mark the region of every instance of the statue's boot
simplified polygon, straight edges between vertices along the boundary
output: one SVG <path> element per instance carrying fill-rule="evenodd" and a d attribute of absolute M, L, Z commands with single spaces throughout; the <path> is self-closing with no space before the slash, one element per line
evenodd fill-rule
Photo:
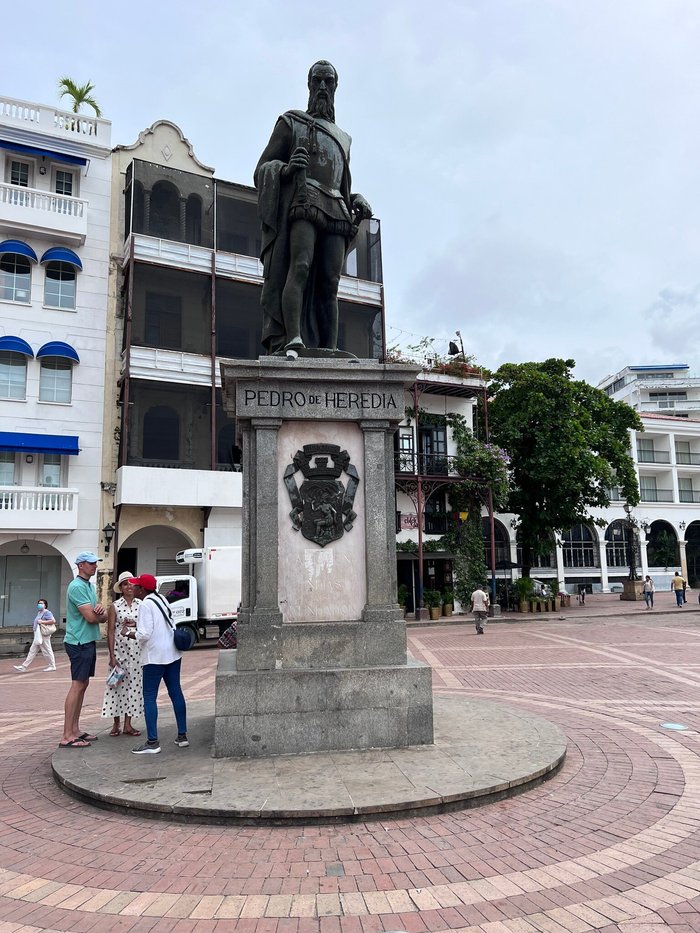
<path fill-rule="evenodd" d="M 301 349 L 305 349 L 305 345 L 302 340 L 300 336 L 296 336 L 285 345 L 284 349 L 287 350 Z"/>

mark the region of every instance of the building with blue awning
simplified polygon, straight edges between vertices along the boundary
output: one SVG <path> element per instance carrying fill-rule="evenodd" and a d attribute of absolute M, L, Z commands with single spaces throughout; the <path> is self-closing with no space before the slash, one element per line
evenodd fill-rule
<path fill-rule="evenodd" d="M 75 572 L 74 557 L 83 550 L 103 551 L 103 504 L 107 496 L 101 486 L 109 253 L 109 206 L 111 194 L 111 145 L 109 121 L 5 98 L 0 118 L 0 628 L 27 623 L 39 592 L 46 596 L 57 618 L 63 618 L 65 588 Z"/>

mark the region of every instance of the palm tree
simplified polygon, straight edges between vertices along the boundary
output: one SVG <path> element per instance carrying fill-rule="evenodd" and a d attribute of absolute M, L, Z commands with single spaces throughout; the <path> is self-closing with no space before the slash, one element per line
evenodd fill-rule
<path fill-rule="evenodd" d="M 101 117 L 101 110 L 94 98 L 91 96 L 91 92 L 94 88 L 94 84 L 87 82 L 83 85 L 79 85 L 71 79 L 67 77 L 62 77 L 58 83 L 58 88 L 60 93 L 60 97 L 69 96 L 73 101 L 72 111 L 77 114 L 81 106 L 85 104 L 93 109 L 96 117 Z"/>

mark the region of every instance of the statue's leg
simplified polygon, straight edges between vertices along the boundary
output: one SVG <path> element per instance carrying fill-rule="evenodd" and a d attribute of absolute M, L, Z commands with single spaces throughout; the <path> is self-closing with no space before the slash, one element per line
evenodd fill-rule
<path fill-rule="evenodd" d="M 318 310 L 318 320 L 319 342 L 320 347 L 333 350 L 337 349 L 338 329 L 338 288 L 346 250 L 346 239 L 339 235 L 327 235 L 322 237 L 319 243 Z"/>
<path fill-rule="evenodd" d="M 304 293 L 313 259 L 316 237 L 316 230 L 308 220 L 296 220 L 292 222 L 289 236 L 290 246 L 290 260 L 288 272 L 282 295 L 282 310 L 285 328 L 285 343 L 287 347 L 304 346 L 301 336 L 301 321 Z"/>

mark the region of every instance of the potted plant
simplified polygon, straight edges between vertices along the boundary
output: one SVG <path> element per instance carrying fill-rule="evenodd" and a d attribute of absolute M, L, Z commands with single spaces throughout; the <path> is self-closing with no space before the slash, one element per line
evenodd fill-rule
<path fill-rule="evenodd" d="M 446 589 L 442 595 L 442 614 L 446 617 L 451 617 L 453 612 L 454 600 L 454 591 L 451 589 Z"/>
<path fill-rule="evenodd" d="M 530 611 L 530 603 L 533 593 L 533 581 L 528 577 L 522 577 L 514 580 L 514 585 L 518 598 L 520 612 L 526 612 Z"/>
<path fill-rule="evenodd" d="M 431 620 L 435 621 L 439 619 L 441 614 L 442 596 L 440 592 L 436 590 L 426 589 L 423 594 L 424 604 L 429 610 Z"/>
<path fill-rule="evenodd" d="M 402 583 L 398 585 L 397 592 L 397 599 L 399 606 L 405 614 L 409 594 L 407 585 Z"/>

